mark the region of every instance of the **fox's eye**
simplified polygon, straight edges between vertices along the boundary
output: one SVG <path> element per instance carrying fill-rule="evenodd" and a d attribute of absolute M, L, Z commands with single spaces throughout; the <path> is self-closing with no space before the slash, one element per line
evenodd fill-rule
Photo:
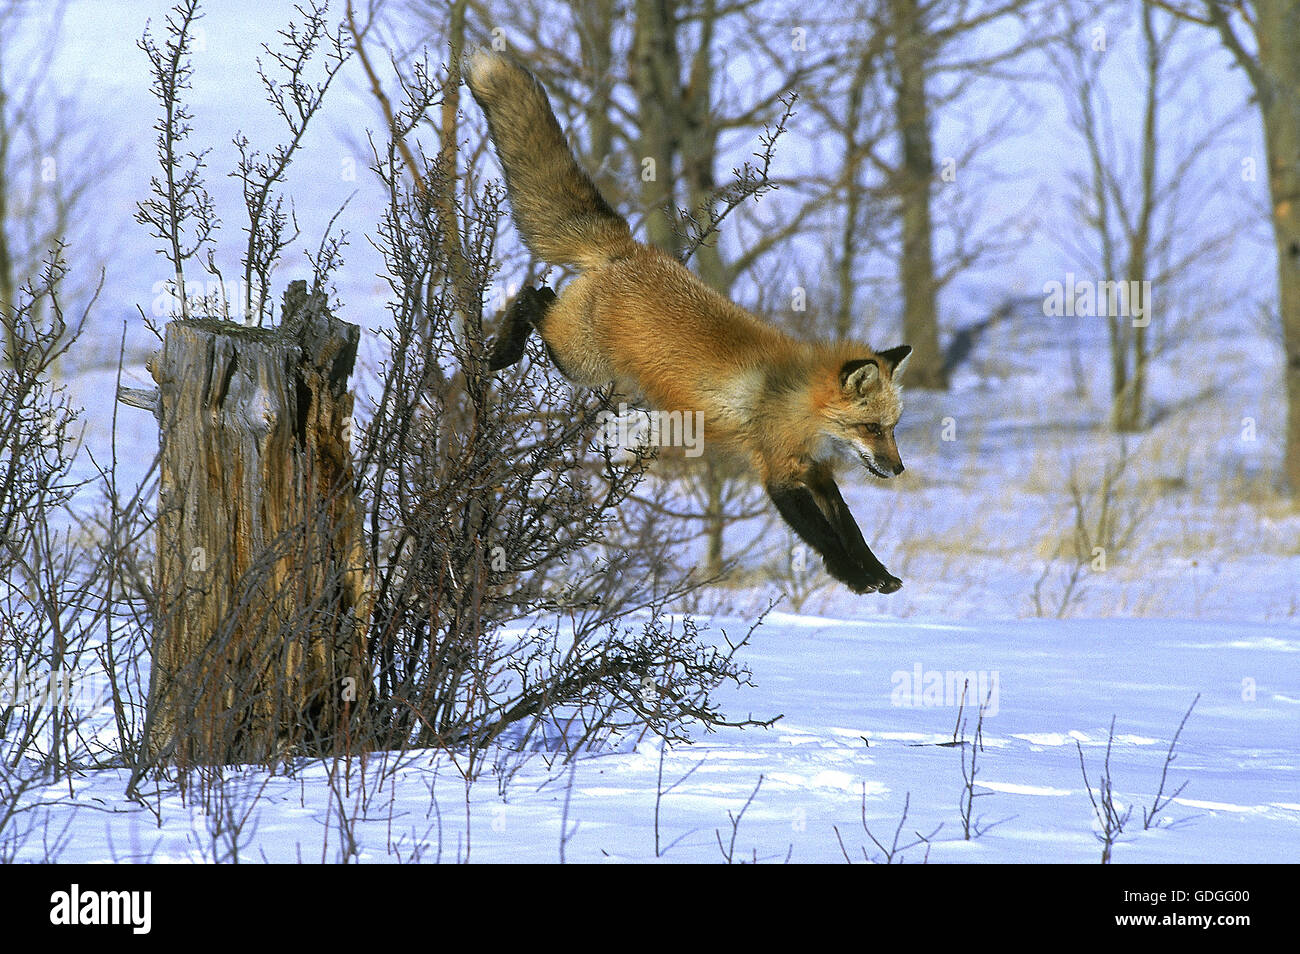
<path fill-rule="evenodd" d="M 867 435 L 875 437 L 879 437 L 883 435 L 883 430 L 881 425 L 873 423 L 867 424 L 859 425 L 859 429 Z"/>

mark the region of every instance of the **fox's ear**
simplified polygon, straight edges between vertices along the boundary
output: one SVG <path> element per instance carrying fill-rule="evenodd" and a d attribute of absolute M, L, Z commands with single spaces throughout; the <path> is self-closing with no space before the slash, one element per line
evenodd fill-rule
<path fill-rule="evenodd" d="M 874 359 L 857 359 L 845 363 L 841 368 L 840 377 L 842 388 L 850 394 L 865 394 L 868 389 L 877 384 L 880 378 L 880 368 L 878 362 Z"/>
<path fill-rule="evenodd" d="M 893 380 L 897 380 L 902 373 L 912 351 L 911 345 L 901 345 L 878 353 L 889 370 Z"/>

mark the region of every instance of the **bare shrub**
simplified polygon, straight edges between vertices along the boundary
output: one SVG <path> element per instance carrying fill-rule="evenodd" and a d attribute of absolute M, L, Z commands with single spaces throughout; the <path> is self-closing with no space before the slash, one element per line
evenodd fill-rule
<path fill-rule="evenodd" d="M 1147 830 L 1160 825 L 1160 813 L 1180 795 L 1188 784 L 1185 780 L 1166 796 L 1165 789 L 1168 779 L 1168 770 L 1176 758 L 1175 752 L 1180 736 L 1200 697 L 1199 692 L 1190 704 L 1170 742 L 1162 768 L 1159 786 L 1154 796 L 1150 809 L 1143 809 L 1143 829 Z"/>
<path fill-rule="evenodd" d="M 900 864 L 904 863 L 907 852 L 924 844 L 923 863 L 928 862 L 931 842 L 942 828 L 942 822 L 927 834 L 913 830 L 914 840 L 900 844 L 903 829 L 906 825 L 910 808 L 910 792 L 906 793 L 904 807 L 891 840 L 888 844 L 880 840 L 869 828 L 866 816 L 866 782 L 862 788 L 861 811 L 861 827 L 881 854 L 873 858 L 864 846 L 860 847 L 864 861 L 869 863 Z M 837 825 L 834 828 L 839 846 L 846 862 L 852 864 L 853 862 Z"/>
<path fill-rule="evenodd" d="M 1128 822 L 1132 812 L 1132 805 L 1122 809 L 1116 804 L 1110 766 L 1110 758 L 1114 737 L 1115 718 L 1111 718 L 1103 767 L 1098 783 L 1098 788 L 1095 793 L 1089 780 L 1080 742 L 1075 741 L 1085 786 L 1099 829 L 1094 834 L 1102 845 L 1101 864 L 1107 864 L 1111 861 L 1114 847 Z"/>
<path fill-rule="evenodd" d="M 976 792 L 975 787 L 979 769 L 978 760 L 984 750 L 983 735 L 983 722 L 989 699 L 985 699 L 979 706 L 976 728 L 973 739 L 967 741 L 966 734 L 967 723 L 962 715 L 967 687 L 964 687 L 955 730 L 956 746 L 961 758 L 961 768 L 963 783 L 959 806 L 964 839 L 968 841 L 979 837 L 993 826 L 982 824 L 974 815 L 975 798 L 990 796 L 992 792 Z M 958 730 L 961 738 L 956 738 Z"/>
<path fill-rule="evenodd" d="M 1072 465 L 1066 487 L 1068 519 L 1071 525 L 1067 534 L 1059 539 L 1030 593 L 1036 617 L 1051 615 L 1063 619 L 1083 594 L 1090 573 L 1104 572 L 1129 550 L 1152 507 L 1148 500 L 1133 498 L 1133 490 L 1125 475 L 1131 460 L 1126 441 L 1120 440 L 1117 455 L 1104 463 L 1100 474 L 1093 482 L 1086 482 L 1078 464 Z"/>
<path fill-rule="evenodd" d="M 638 505 L 632 496 L 644 475 L 649 452 L 614 448 L 599 438 L 601 415 L 613 412 L 608 392 L 577 392 L 553 373 L 535 341 L 519 363 L 494 376 L 488 370 L 493 320 L 484 305 L 497 270 L 495 247 L 504 196 L 499 186 L 469 187 L 445 144 L 455 139 L 454 117 L 441 113 L 443 149 L 430 158 L 407 138 L 428 121 L 458 80 L 421 66 L 401 79 L 403 101 L 381 103 L 391 120 L 387 142 L 372 142 L 373 167 L 389 199 L 373 242 L 385 258 L 389 319 L 381 333 L 389 352 L 369 384 L 355 459 L 366 511 L 373 606 L 370 647 L 376 682 L 372 744 L 388 747 L 437 746 L 460 750 L 458 767 L 470 778 L 480 770 L 482 748 L 493 742 L 571 753 L 603 744 L 610 735 L 647 727 L 667 739 L 685 739 L 689 724 L 728 725 L 711 696 L 722 683 L 749 681 L 734 655 L 746 640 L 706 642 L 692 620 L 666 618 L 667 607 L 704 581 L 690 571 L 676 568 L 653 506 Z M 535 318 L 546 297 L 528 288 L 508 306 Z"/>
<path fill-rule="evenodd" d="M 66 777 L 76 766 L 89 760 L 91 741 L 86 735 L 86 698 L 94 693 L 80 678 L 87 659 L 93 658 L 89 635 L 95 621 L 89 595 L 94 583 L 72 509 L 73 496 L 85 482 L 73 472 L 80 443 L 76 425 L 80 416 L 65 390 L 52 382 L 55 365 L 77 338 L 94 298 L 75 321 L 65 316 L 61 288 L 66 272 L 61 248 L 52 251 L 40 276 L 21 290 L 8 316 L 4 358 L 0 365 L 0 856 L 11 859 L 36 829 L 28 824 L 46 797 L 31 801 L 27 795 Z"/>

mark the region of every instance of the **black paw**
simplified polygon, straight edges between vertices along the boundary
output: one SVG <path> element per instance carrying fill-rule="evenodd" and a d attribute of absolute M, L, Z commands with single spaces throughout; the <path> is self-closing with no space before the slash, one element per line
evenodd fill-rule
<path fill-rule="evenodd" d="M 540 286 L 536 288 L 524 288 L 517 296 L 511 307 L 526 312 L 529 320 L 534 322 L 541 318 L 555 300 L 557 296 L 553 289 L 547 286 Z"/>
<path fill-rule="evenodd" d="M 500 331 L 493 341 L 488 360 L 489 372 L 495 372 L 514 364 L 522 358 L 527 340 L 537 322 L 543 317 L 556 298 L 555 292 L 547 286 L 525 288 L 510 302 L 502 321 Z"/>
<path fill-rule="evenodd" d="M 829 574 L 843 583 L 856 593 L 861 594 L 876 592 L 887 594 L 895 592 L 901 588 L 903 582 L 898 578 L 893 576 L 882 567 L 867 569 L 856 567 L 833 566 L 828 564 L 826 568 Z"/>
<path fill-rule="evenodd" d="M 877 589 L 879 593 L 886 594 L 893 593 L 900 589 L 902 585 L 902 580 L 891 575 L 886 570 L 883 580 L 879 583 Z"/>

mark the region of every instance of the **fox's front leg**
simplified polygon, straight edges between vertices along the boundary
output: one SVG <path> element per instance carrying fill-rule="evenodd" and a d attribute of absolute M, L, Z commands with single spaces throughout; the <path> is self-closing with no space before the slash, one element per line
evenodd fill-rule
<path fill-rule="evenodd" d="M 546 313 L 556 298 L 555 292 L 546 286 L 523 289 L 508 306 L 497 335 L 493 341 L 488 361 L 489 372 L 494 372 L 514 364 L 522 358 L 527 340 L 535 325 Z"/>
<path fill-rule="evenodd" d="M 847 504 L 844 500 L 829 468 L 824 465 L 814 465 L 809 477 L 809 484 L 821 510 L 826 514 L 846 550 L 865 569 L 874 576 L 879 592 L 891 593 L 901 588 L 902 581 L 890 574 L 868 546 Z"/>
<path fill-rule="evenodd" d="M 802 539 L 822 556 L 828 573 L 859 593 L 875 592 L 892 593 L 901 587 L 901 580 L 891 575 L 870 550 L 828 470 L 816 467 L 797 480 L 769 482 L 767 490 L 780 514 Z"/>

